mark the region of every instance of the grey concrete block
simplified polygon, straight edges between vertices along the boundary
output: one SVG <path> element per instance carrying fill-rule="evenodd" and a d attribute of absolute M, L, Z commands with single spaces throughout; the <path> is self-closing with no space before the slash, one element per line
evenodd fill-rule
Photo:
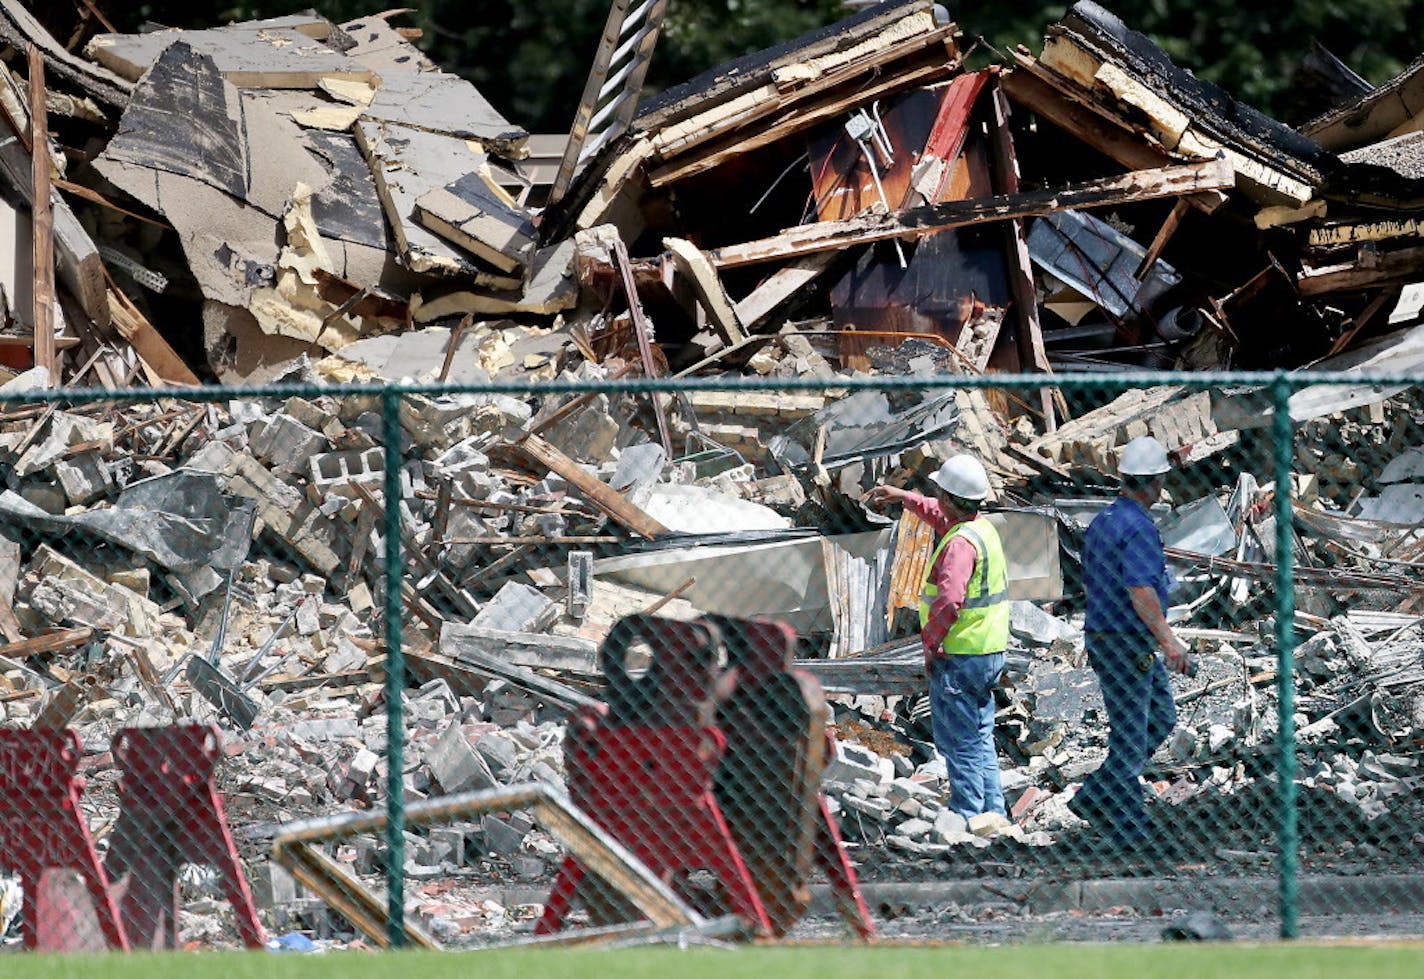
<path fill-rule="evenodd" d="M 459 724 L 450 724 L 427 753 L 425 761 L 435 780 L 444 792 L 451 793 L 492 787 L 498 784 L 486 761 L 471 745 Z"/>

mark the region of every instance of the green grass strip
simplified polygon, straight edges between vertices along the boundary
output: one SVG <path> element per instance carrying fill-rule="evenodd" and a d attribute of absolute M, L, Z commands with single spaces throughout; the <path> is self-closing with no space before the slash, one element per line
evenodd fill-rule
<path fill-rule="evenodd" d="M 1367 975 L 1372 979 L 1415 979 L 1424 974 L 1424 944 L 1378 943 L 1367 945 L 1117 945 L 878 947 L 801 946 L 712 948 L 574 949 L 505 950 L 470 953 L 391 952 L 387 953 L 335 952 L 318 956 L 262 953 L 193 953 L 86 956 L 11 954 L 0 958 L 5 979 L 377 979 L 573 979 L 584 976 L 614 979 L 727 979 L 736 975 L 769 979 L 863 979 L 882 976 L 897 979 L 943 979 L 954 974 L 1054 979 L 1197 979 L 1201 977 L 1335 979 L 1347 975 Z"/>

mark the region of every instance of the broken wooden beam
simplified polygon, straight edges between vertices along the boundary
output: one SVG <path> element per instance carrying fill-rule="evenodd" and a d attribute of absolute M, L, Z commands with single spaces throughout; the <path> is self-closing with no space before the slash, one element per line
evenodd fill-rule
<path fill-rule="evenodd" d="M 1017 341 L 1020 364 L 1031 364 L 1035 371 L 1051 374 L 1052 370 L 1045 348 L 1026 228 L 1022 218 L 1014 218 L 1005 225 L 1007 266 L 1018 319 Z M 999 81 L 996 77 L 990 87 L 991 121 L 990 143 L 995 186 L 1003 194 L 1018 194 L 1020 187 L 1020 175 L 1017 155 L 1009 125 L 1009 103 Z M 1045 387 L 1038 390 L 1041 408 L 1047 431 L 1054 431 L 1057 425 L 1052 388 Z"/>
<path fill-rule="evenodd" d="M 553 445 L 537 435 L 527 435 L 518 444 L 532 460 L 565 479 L 571 486 L 612 519 L 637 534 L 652 539 L 668 535 L 671 531 L 617 491 L 588 472 L 576 462 Z"/>
<path fill-rule="evenodd" d="M 779 270 L 761 283 L 735 306 L 736 315 L 744 329 L 751 329 L 781 304 L 810 284 L 834 261 L 835 255 L 829 252 L 821 252 L 800 258 Z"/>
<path fill-rule="evenodd" d="M 615 236 L 612 241 L 611 253 L 617 265 L 629 308 L 629 314 L 634 330 L 645 375 L 650 379 L 658 377 L 657 366 L 652 354 L 650 331 L 639 298 L 626 247 L 621 238 Z M 650 396 L 660 441 L 668 459 L 674 458 L 676 454 L 673 448 L 661 397 L 658 392 L 652 391 Z"/>
<path fill-rule="evenodd" d="M 28 81 L 32 153 L 32 211 L 33 339 L 35 365 L 48 371 L 50 385 L 57 388 L 61 383 L 60 364 L 54 341 L 55 274 L 53 220 L 51 201 L 49 139 L 45 101 L 44 60 L 38 47 L 32 43 L 28 49 Z"/>
<path fill-rule="evenodd" d="M 87 627 L 66 629 L 8 643 L 0 647 L 0 657 L 15 659 L 22 659 L 47 653 L 73 649 L 86 643 L 94 637 L 97 630 Z"/>
<path fill-rule="evenodd" d="M 1158 231 L 1133 275 L 1136 279 L 1143 280 L 1154 266 L 1179 226 L 1182 219 L 1191 205 L 1186 198 L 1178 200 Z"/>
<path fill-rule="evenodd" d="M 732 304 L 714 268 L 701 250 L 691 242 L 681 238 L 669 237 L 663 240 L 679 273 L 689 281 L 711 323 L 723 341 L 732 346 L 742 341 L 746 335 L 739 320 L 736 308 Z"/>
<path fill-rule="evenodd" d="M 920 237 L 946 229 L 1035 216 L 1061 210 L 1111 206 L 1230 188 L 1234 179 L 1230 166 L 1224 160 L 1165 167 L 1048 190 L 947 202 L 896 212 L 863 215 L 851 220 L 800 225 L 776 236 L 710 251 L 709 256 L 717 268 L 735 267 L 901 237 Z"/>
<path fill-rule="evenodd" d="M 0 38 L 17 50 L 24 50 L 31 45 L 38 47 L 49 60 L 50 70 L 76 84 L 91 96 L 109 105 L 121 108 L 126 105 L 133 88 L 131 83 L 103 67 L 80 58 L 60 44 L 19 0 L 5 0 L 0 5 Z"/>
<path fill-rule="evenodd" d="M 1400 286 L 1419 280 L 1424 273 L 1424 246 L 1376 253 L 1367 261 L 1303 270 L 1296 284 L 1302 298 L 1336 292 Z"/>
<path fill-rule="evenodd" d="M 156 386 L 199 386 L 201 382 L 166 340 L 133 303 L 108 277 L 105 270 L 105 276 L 108 281 L 108 300 L 112 325 L 137 354 L 149 377 L 150 383 Z"/>

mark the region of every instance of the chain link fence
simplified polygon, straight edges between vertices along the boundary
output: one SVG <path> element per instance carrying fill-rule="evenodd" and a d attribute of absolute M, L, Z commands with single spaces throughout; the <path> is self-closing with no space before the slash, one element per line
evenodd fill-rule
<path fill-rule="evenodd" d="M 666 936 L 1041 939 L 1419 934 L 1424 911 L 1419 767 L 1424 715 L 1420 512 L 1424 512 L 1424 402 L 1411 379 L 1210 374 L 1041 378 L 920 375 L 912 363 L 896 378 L 744 383 L 546 382 L 536 389 L 294 386 L 185 394 L 46 392 L 0 398 L 0 834 L 0 919 L 6 948 L 156 948 L 369 943 L 457 948 L 548 941 L 649 941 Z M 941 546 L 964 502 L 932 477 L 961 453 L 982 463 L 990 485 L 971 543 Z M 1171 457 L 1160 484 L 1120 471 L 1126 444 L 1150 434 Z M 1154 627 L 1143 589 L 1161 601 L 1168 626 Z M 942 588 L 922 629 L 925 584 Z"/>

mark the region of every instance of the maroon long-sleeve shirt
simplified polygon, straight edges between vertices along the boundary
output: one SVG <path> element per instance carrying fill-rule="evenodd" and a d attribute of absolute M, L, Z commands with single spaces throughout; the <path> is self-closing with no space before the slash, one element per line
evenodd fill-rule
<path fill-rule="evenodd" d="M 977 555 L 974 545 L 963 537 L 955 537 L 941 550 L 931 571 L 931 581 L 938 589 L 938 594 L 930 605 L 929 622 L 921 629 L 921 637 L 927 657 L 944 656 L 943 640 L 957 619 L 965 599 L 968 583 L 973 573 Z M 934 532 L 935 544 L 963 520 L 951 520 L 938 500 L 910 491 L 903 501 L 904 508 L 929 524 Z M 977 516 L 969 519 L 984 519 Z"/>

